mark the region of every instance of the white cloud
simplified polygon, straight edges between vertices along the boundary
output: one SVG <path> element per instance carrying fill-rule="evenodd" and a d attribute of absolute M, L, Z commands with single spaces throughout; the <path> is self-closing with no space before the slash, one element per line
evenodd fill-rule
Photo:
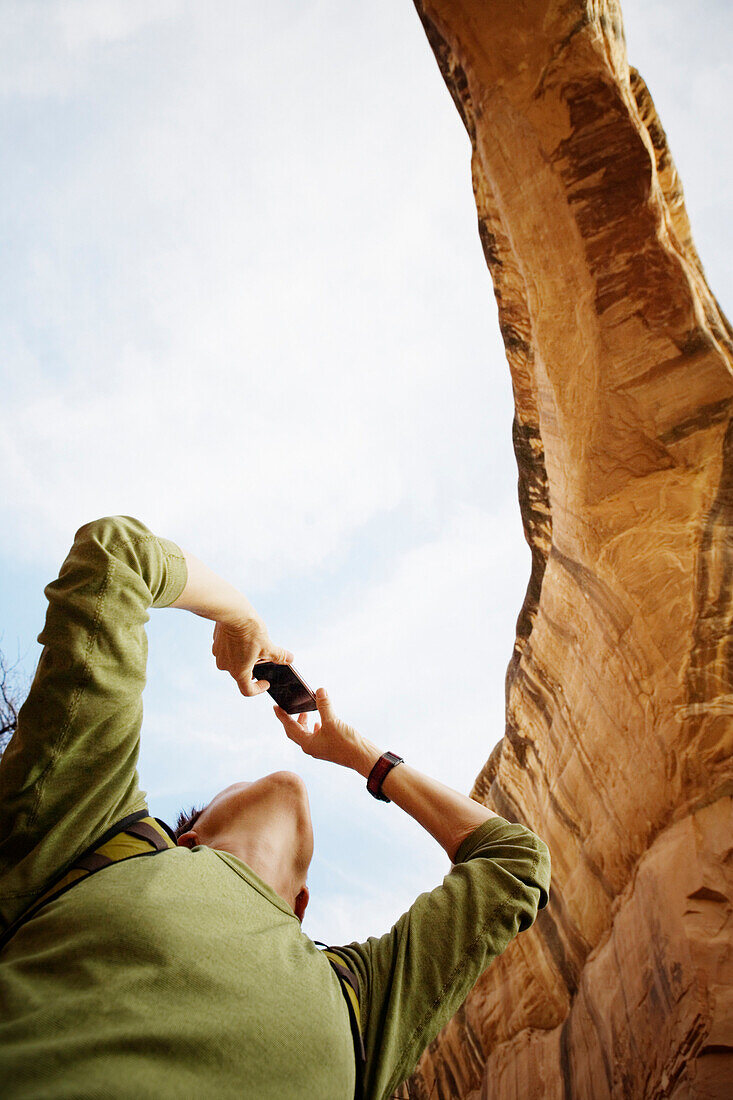
<path fill-rule="evenodd" d="M 729 212 L 733 198 L 733 144 L 730 139 L 730 123 L 726 107 L 733 74 L 731 47 L 733 40 L 733 7 L 725 0 L 708 0 L 693 7 L 685 0 L 623 0 L 623 14 L 630 63 L 639 69 L 651 92 L 683 184 L 694 237 L 712 289 L 728 310 L 733 292 L 733 274 L 729 260 L 733 241 L 733 229 Z"/>
<path fill-rule="evenodd" d="M 92 3 L 87 0 L 63 0 L 55 5 L 55 18 L 68 50 L 81 52 L 97 45 L 125 41 L 155 23 L 168 19 L 182 10 L 181 0 L 96 0 Z M 46 0 L 44 6 L 47 10 L 49 6 Z"/>
<path fill-rule="evenodd" d="M 529 570 L 529 554 L 521 554 L 522 535 L 514 517 L 465 506 L 447 517 L 434 540 L 405 552 L 390 575 L 371 589 L 360 589 L 357 599 L 347 599 L 299 656 L 312 677 L 330 686 L 336 709 L 382 747 L 397 749 L 457 786 L 467 787 L 497 740 L 503 735 L 503 682 L 512 647 L 514 621 L 522 600 Z"/>
<path fill-rule="evenodd" d="M 94 74 L 95 94 L 70 103 L 62 117 L 68 140 L 54 163 L 29 146 L 30 195 L 16 182 L 15 272 L 6 309 L 7 427 L 0 442 L 0 460 L 8 472 L 3 536 L 16 554 L 68 543 L 71 528 L 93 515 L 117 510 L 138 515 L 216 561 L 266 586 L 335 559 L 366 525 L 400 512 L 407 523 L 460 480 L 463 494 L 485 494 L 489 431 L 501 423 L 507 455 L 510 394 L 474 224 L 466 142 L 419 36 L 402 84 L 407 101 L 428 76 L 441 113 L 416 131 L 394 114 L 393 90 L 373 80 L 372 64 L 385 64 L 397 48 L 370 26 L 363 36 L 356 15 L 350 57 L 332 59 L 347 83 L 333 96 L 334 73 L 313 72 L 312 58 L 326 15 L 335 34 L 344 22 L 338 11 L 272 15 L 281 28 L 277 52 L 258 49 L 273 27 L 257 25 L 236 6 L 224 5 L 213 23 L 196 7 L 185 9 L 189 36 L 170 36 L 171 65 L 152 64 L 144 49 L 119 62 L 127 75 L 121 92 L 117 70 L 103 67 Z M 439 118 L 463 165 L 463 174 L 449 172 L 436 130 Z M 501 399 L 495 403 L 482 347 L 491 334 Z M 85 42 L 100 33 L 96 14 L 84 25 L 84 5 L 69 9 Z M 459 261 L 452 227 L 470 246 Z M 117 26 L 111 7 L 103 25 Z M 322 116 L 313 126 L 314 100 Z"/>
<path fill-rule="evenodd" d="M 0 97 L 19 96 L 33 98 L 65 96 L 78 92 L 88 85 L 100 60 L 99 51 L 128 41 L 155 24 L 168 20 L 182 10 L 182 0 L 47 0 L 6 0 L 3 6 L 3 19 L 0 31 L 0 52 L 3 62 L 0 72 Z"/>

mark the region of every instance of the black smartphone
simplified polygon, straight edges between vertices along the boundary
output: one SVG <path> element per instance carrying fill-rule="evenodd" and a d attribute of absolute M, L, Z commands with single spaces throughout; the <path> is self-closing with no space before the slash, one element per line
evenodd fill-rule
<path fill-rule="evenodd" d="M 316 695 L 291 665 L 287 665 L 264 661 L 254 665 L 253 676 L 255 680 L 267 680 L 269 684 L 268 692 L 277 704 L 288 714 L 297 714 L 317 710 Z"/>

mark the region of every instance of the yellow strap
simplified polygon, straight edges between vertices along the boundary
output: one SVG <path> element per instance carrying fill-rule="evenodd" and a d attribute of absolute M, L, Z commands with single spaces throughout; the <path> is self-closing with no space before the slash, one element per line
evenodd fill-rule
<path fill-rule="evenodd" d="M 343 982 L 342 986 L 348 998 L 352 1005 L 359 1027 L 361 1023 L 360 1016 L 360 1006 L 355 992 L 347 982 Z"/>
<path fill-rule="evenodd" d="M 34 903 L 33 909 L 39 908 L 51 900 L 55 895 L 81 879 L 86 877 L 90 873 L 84 869 L 72 868 L 61 880 L 56 882 L 53 886 Z"/>
<path fill-rule="evenodd" d="M 147 839 L 135 836 L 123 830 L 95 850 L 93 854 L 105 857 L 114 863 L 123 861 L 130 858 L 156 851 L 152 843 Z M 61 879 L 56 881 L 13 926 L 13 930 L 46 904 L 75 883 L 97 872 L 75 866 L 72 866 Z M 167 833 L 153 817 L 146 817 L 133 824 L 146 824 L 154 829 L 166 842 L 168 847 L 173 848 L 175 844 Z"/>
<path fill-rule="evenodd" d="M 143 824 L 161 837 L 165 843 L 165 848 L 174 848 L 176 844 L 163 827 L 152 817 L 144 817 L 134 821 L 128 821 L 127 828 L 123 828 L 91 853 L 87 852 L 58 880 L 27 910 L 0 935 L 0 950 L 2 950 L 20 927 L 28 920 L 34 917 L 46 904 L 83 879 L 94 874 L 112 864 L 134 857 L 158 852 L 162 849 L 148 838 L 136 836 L 127 830 Z M 77 865 L 89 861 L 93 862 L 96 856 L 102 857 L 102 865 L 90 868 Z"/>
<path fill-rule="evenodd" d="M 104 844 L 95 850 L 95 854 L 107 857 L 115 863 L 149 851 L 154 850 L 152 844 L 146 839 L 134 836 L 126 831 L 117 834 Z M 153 817 L 141 818 L 137 824 L 144 824 L 154 829 L 167 843 L 167 847 L 175 847 L 174 843 L 165 831 Z"/>
<path fill-rule="evenodd" d="M 323 953 L 328 959 L 352 1008 L 359 1030 L 361 1030 L 361 1018 L 359 998 L 356 992 L 346 977 L 341 975 L 336 967 L 343 968 L 353 975 L 353 973 L 347 965 L 342 957 L 336 952 L 326 949 Z M 354 980 L 357 980 L 354 975 Z"/>

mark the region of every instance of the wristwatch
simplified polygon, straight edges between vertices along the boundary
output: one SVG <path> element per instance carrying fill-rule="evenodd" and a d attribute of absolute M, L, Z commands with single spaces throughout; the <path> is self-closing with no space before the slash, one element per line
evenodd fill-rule
<path fill-rule="evenodd" d="M 379 800 L 389 803 L 391 801 L 387 796 L 383 794 L 381 788 L 385 778 L 394 767 L 404 762 L 403 758 L 391 752 L 386 752 L 377 761 L 371 771 L 367 780 L 367 789 L 372 796 Z"/>

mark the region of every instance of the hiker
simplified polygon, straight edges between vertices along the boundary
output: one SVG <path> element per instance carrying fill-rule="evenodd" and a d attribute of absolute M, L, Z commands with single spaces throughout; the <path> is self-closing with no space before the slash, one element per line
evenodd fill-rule
<path fill-rule="evenodd" d="M 293 654 L 271 643 L 263 623 L 245 597 L 195 559 L 133 519 L 114 516 L 81 527 L 57 580 L 50 584 L 41 658 L 14 736 L 0 762 L 0 1088 L 4 1098 L 222 1098 L 342 1100 L 388 1097 L 412 1071 L 422 1051 L 461 1004 L 481 973 L 547 902 L 549 862 L 545 844 L 522 825 L 512 824 L 377 747 L 335 716 L 325 691 L 318 691 L 319 726 L 276 710 L 285 731 L 307 754 L 360 772 L 377 799 L 392 801 L 416 819 L 442 845 L 454 865 L 440 887 L 420 896 L 387 934 L 323 952 L 301 929 L 313 841 L 307 793 L 302 781 L 287 770 L 230 786 L 178 827 L 177 836 L 149 815 L 136 772 L 147 654 L 145 627 L 150 606 L 182 608 L 215 621 L 213 654 L 247 697 L 266 690 L 267 682 L 252 679 L 257 659 L 288 663 Z M 401 858 L 391 847 L 381 852 L 385 868 Z M 207 761 L 205 731 L 199 747 L 202 771 Z"/>

